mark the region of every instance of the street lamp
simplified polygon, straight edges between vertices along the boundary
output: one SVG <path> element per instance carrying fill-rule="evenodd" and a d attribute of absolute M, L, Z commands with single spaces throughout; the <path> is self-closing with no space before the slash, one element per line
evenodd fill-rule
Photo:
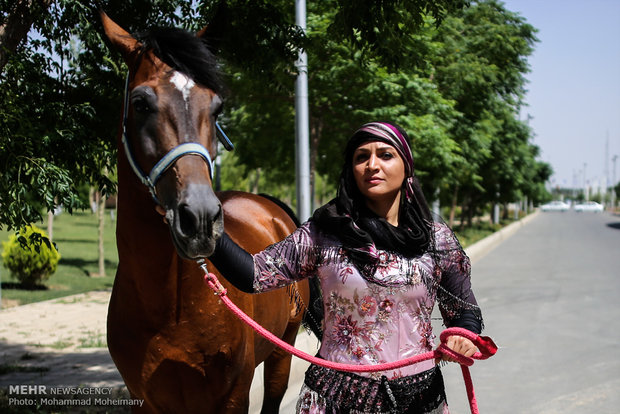
<path fill-rule="evenodd" d="M 611 208 L 615 213 L 615 202 L 616 190 L 615 192 L 616 184 L 616 161 L 618 157 L 618 155 L 614 155 L 612 158 L 613 166 L 613 178 L 611 186 Z"/>
<path fill-rule="evenodd" d="M 311 216 L 310 162 L 308 94 L 308 60 L 306 51 L 302 49 L 298 53 L 298 58 L 296 62 L 298 73 L 296 80 L 295 93 L 296 135 L 296 172 L 297 194 L 297 203 L 298 217 L 302 222 L 306 220 Z M 295 4 L 296 18 L 296 23 L 305 34 L 306 31 L 306 0 L 296 0 Z"/>

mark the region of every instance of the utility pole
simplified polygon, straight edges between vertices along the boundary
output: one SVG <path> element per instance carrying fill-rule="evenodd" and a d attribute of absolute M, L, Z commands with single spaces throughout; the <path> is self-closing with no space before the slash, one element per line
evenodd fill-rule
<path fill-rule="evenodd" d="M 585 202 L 589 201 L 589 197 L 588 190 L 587 181 L 586 176 L 587 178 L 586 171 L 587 163 L 584 162 L 583 175 L 584 196 L 584 200 Z"/>
<path fill-rule="evenodd" d="M 310 216 L 311 195 L 310 186 L 310 162 L 309 139 L 308 88 L 308 78 L 307 55 L 305 50 L 300 50 L 296 64 L 297 69 L 295 106 L 296 112 L 296 166 L 297 212 L 298 217 L 301 222 L 306 221 Z M 296 0 L 295 4 L 296 8 L 296 24 L 306 33 L 306 0 Z"/>
<path fill-rule="evenodd" d="M 613 177 L 611 187 L 611 207 L 613 212 L 615 212 L 615 207 L 616 193 L 615 189 L 616 185 L 616 163 L 618 156 L 619 155 L 615 155 L 612 157 L 613 167 Z"/>
<path fill-rule="evenodd" d="M 606 145 L 605 152 L 603 185 L 599 186 L 603 188 L 602 203 L 605 206 L 607 199 L 607 193 L 610 180 L 609 173 L 609 134 L 607 130 Z"/>
<path fill-rule="evenodd" d="M 578 174 L 574 169 L 573 171 L 572 192 L 572 197 L 573 201 L 574 201 L 576 197 L 576 193 L 578 186 Z"/>

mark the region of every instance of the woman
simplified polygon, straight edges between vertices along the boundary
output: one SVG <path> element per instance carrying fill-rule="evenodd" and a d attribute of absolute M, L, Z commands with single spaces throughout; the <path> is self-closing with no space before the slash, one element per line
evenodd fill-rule
<path fill-rule="evenodd" d="M 482 316 L 470 287 L 470 262 L 452 232 L 445 224 L 434 221 L 414 175 L 413 160 L 406 133 L 397 126 L 381 122 L 363 125 L 348 141 L 337 197 L 316 211 L 311 218 L 286 239 L 251 257 L 224 235 L 210 260 L 230 282 L 246 292 L 261 292 L 284 286 L 306 277 L 317 276 L 323 293 L 323 334 L 319 355 L 326 360 L 351 364 L 373 364 L 396 361 L 429 351 L 434 347 L 431 313 L 437 298 L 446 327 L 458 326 L 480 334 L 482 327 Z M 313 365 L 308 369 L 297 407 L 297 413 L 377 413 L 386 412 L 409 413 L 448 413 L 443 381 L 437 362 L 431 360 L 387 372 L 356 374 L 344 373 Z M 469 339 L 451 336 L 446 346 L 466 356 L 471 356 L 477 349 Z"/>

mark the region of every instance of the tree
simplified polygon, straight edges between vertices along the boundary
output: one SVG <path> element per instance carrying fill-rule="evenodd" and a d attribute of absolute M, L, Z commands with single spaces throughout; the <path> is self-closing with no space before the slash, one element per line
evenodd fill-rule
<path fill-rule="evenodd" d="M 458 157 L 458 148 L 448 132 L 458 115 L 453 109 L 453 103 L 443 98 L 431 80 L 421 77 L 415 67 L 401 68 L 388 66 L 383 58 L 371 53 L 363 47 L 358 47 L 347 37 L 332 35 L 333 22 L 337 21 L 338 9 L 322 3 L 312 3 L 308 17 L 307 47 L 309 59 L 310 130 L 312 183 L 324 176 L 328 182 L 336 183 L 341 166 L 344 144 L 354 129 L 371 119 L 391 120 L 401 124 L 417 138 L 414 147 L 418 173 L 426 178 L 425 183 L 430 189 L 446 178 L 446 173 Z M 230 128 L 238 143 L 237 148 L 240 162 L 252 169 L 263 167 L 263 171 L 275 181 L 295 182 L 289 171 L 294 171 L 294 79 L 292 74 L 284 74 L 279 88 L 266 89 L 261 78 L 244 76 L 238 71 L 231 76 L 231 89 L 237 93 L 227 104 L 231 107 Z M 410 42 L 422 44 L 425 40 L 423 32 L 430 29 L 426 26 L 418 28 L 420 33 L 409 33 Z M 416 53 L 406 52 L 409 61 L 423 61 L 421 51 Z"/>
<path fill-rule="evenodd" d="M 61 9 L 60 3 L 55 3 L 46 9 L 37 9 L 39 14 L 33 14 L 33 35 L 25 42 L 21 42 L 14 53 L 10 55 L 0 75 L 2 102 L 0 109 L 0 161 L 5 168 L 0 186 L 0 227 L 5 224 L 10 228 L 19 228 L 27 223 L 40 221 L 42 209 L 50 211 L 61 203 L 68 212 L 84 205 L 79 200 L 77 186 L 82 179 L 91 180 L 104 189 L 112 189 L 114 185 L 100 173 L 102 165 L 110 164 L 114 152 L 110 134 L 101 131 L 109 131 L 109 124 L 98 118 L 91 99 L 92 91 L 98 88 L 88 89 L 82 84 L 83 74 L 74 70 L 80 58 L 75 52 L 77 38 L 71 35 L 71 22 L 86 21 L 86 9 L 75 1 L 74 8 Z M 48 38 L 38 36 L 36 32 L 48 34 Z"/>
<path fill-rule="evenodd" d="M 7 63 L 10 55 L 16 51 L 19 45 L 26 37 L 36 17 L 47 10 L 52 2 L 52 0 L 41 0 L 35 1 L 20 0 L 11 2 L 2 2 L 2 10 L 0 24 L 0 72 Z"/>
<path fill-rule="evenodd" d="M 521 17 L 507 10 L 496 0 L 476 1 L 472 6 L 447 17 L 435 33 L 436 53 L 431 56 L 429 76 L 432 76 L 444 96 L 455 101 L 455 109 L 463 115 L 454 128 L 453 134 L 462 151 L 464 161 L 450 191 L 444 188 L 443 201 L 450 199 L 454 211 L 458 199 L 464 206 L 463 211 L 469 220 L 488 202 L 496 202 L 516 196 L 518 187 L 513 184 L 523 183 L 523 174 L 519 166 L 529 163 L 534 152 L 528 150 L 531 133 L 517 118 L 524 94 L 525 80 L 524 75 L 529 69 L 527 57 L 532 53 L 536 30 Z M 522 157 L 522 162 L 516 162 L 514 157 Z"/>

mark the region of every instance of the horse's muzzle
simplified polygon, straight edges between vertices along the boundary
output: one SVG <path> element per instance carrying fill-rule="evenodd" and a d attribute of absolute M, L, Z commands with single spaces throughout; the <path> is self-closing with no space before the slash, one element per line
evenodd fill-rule
<path fill-rule="evenodd" d="M 223 217 L 221 204 L 210 186 L 206 185 L 190 184 L 183 191 L 181 195 L 174 205 L 166 211 L 166 218 L 168 222 L 174 244 L 180 256 L 187 259 L 196 259 L 210 256 L 214 251 L 216 242 L 221 236 L 223 229 Z"/>

